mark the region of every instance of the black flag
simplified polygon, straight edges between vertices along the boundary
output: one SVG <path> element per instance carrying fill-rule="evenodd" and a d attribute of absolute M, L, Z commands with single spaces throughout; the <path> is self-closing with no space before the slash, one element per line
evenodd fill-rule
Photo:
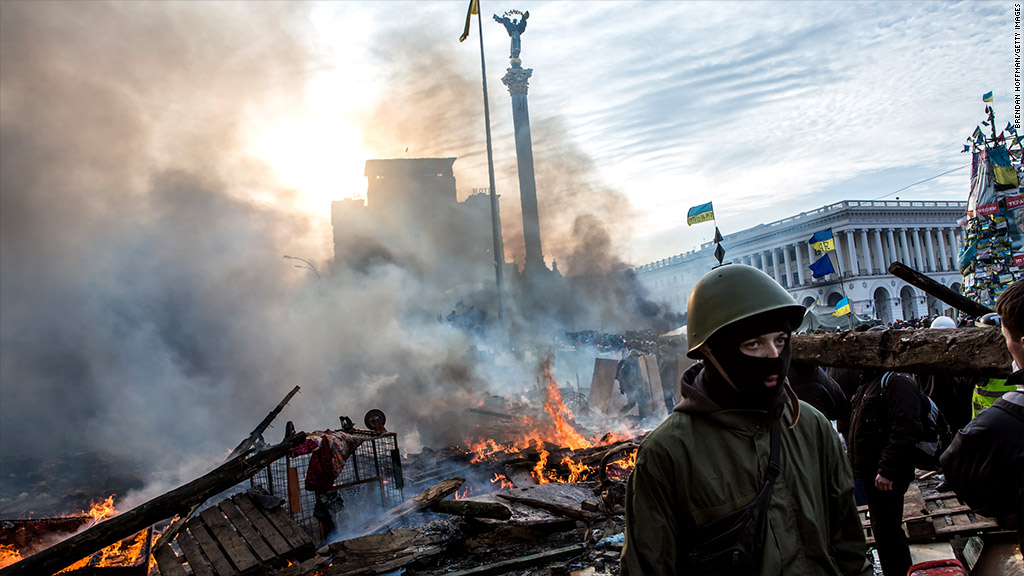
<path fill-rule="evenodd" d="M 713 242 L 718 243 L 722 242 L 723 239 L 718 228 L 716 225 L 716 229 L 715 236 Z"/>

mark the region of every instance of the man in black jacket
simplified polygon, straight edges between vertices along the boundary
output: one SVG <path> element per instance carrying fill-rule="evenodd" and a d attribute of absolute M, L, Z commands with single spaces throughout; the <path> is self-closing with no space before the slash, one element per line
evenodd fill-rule
<path fill-rule="evenodd" d="M 1024 393 L 1020 392 L 1024 379 L 1024 370 L 1018 369 L 1006 380 L 1006 384 L 1017 385 L 1017 390 L 1004 393 L 1002 397 L 982 412 L 957 434 L 950 446 L 940 458 L 946 481 L 962 501 L 986 515 L 994 517 L 1006 528 L 1015 528 L 1024 548 Z M 1024 281 L 1016 281 L 1001 294 L 997 302 L 997 309 L 1001 319 L 1001 327 L 1006 344 L 1017 367 L 1024 365 Z"/>
<path fill-rule="evenodd" d="M 916 445 L 923 436 L 920 389 L 910 374 L 894 372 L 863 372 L 861 384 L 853 398 L 849 437 L 849 452 L 855 477 L 863 483 L 869 509 L 871 526 L 883 573 L 887 576 L 904 576 L 912 563 L 908 544 L 902 528 L 903 498 L 915 473 L 912 456 Z"/>

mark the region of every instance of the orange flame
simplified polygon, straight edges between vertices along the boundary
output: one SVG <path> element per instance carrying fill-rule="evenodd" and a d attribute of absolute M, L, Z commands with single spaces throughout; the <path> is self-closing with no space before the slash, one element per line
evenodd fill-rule
<path fill-rule="evenodd" d="M 541 449 L 539 453 L 539 460 L 533 469 L 532 475 L 538 484 L 545 484 L 549 483 L 544 471 L 549 453 L 547 450 Z"/>
<path fill-rule="evenodd" d="M 509 480 L 505 475 L 494 472 L 494 478 L 489 481 L 493 484 L 497 484 L 497 487 L 499 490 L 509 488 L 513 488 L 515 487 L 514 483 Z"/>
<path fill-rule="evenodd" d="M 0 568 L 3 568 L 21 560 L 22 557 L 19 551 L 12 545 L 4 545 L 0 544 Z"/>

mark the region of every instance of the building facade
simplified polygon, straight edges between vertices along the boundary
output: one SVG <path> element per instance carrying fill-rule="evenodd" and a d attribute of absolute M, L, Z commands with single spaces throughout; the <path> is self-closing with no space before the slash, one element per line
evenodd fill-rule
<path fill-rule="evenodd" d="M 966 213 L 966 202 L 941 201 L 843 201 L 768 224 L 763 224 L 723 237 L 722 246 L 727 250 L 726 261 L 750 265 L 765 271 L 790 292 L 797 301 L 806 306 L 816 303 L 833 306 L 845 295 L 849 298 L 853 312 L 888 322 L 945 313 L 949 306 L 887 272 L 891 262 L 900 261 L 958 292 L 962 278 L 957 266 L 957 258 L 963 242 L 963 231 L 956 222 Z M 653 300 L 664 302 L 685 314 L 690 291 L 700 277 L 718 263 L 713 256 L 714 244 L 706 243 L 698 249 L 635 268 L 634 272 Z M 836 273 L 814 279 L 808 266 L 821 256 L 807 242 L 814 232 L 832 228 L 836 249 L 831 255 Z"/>

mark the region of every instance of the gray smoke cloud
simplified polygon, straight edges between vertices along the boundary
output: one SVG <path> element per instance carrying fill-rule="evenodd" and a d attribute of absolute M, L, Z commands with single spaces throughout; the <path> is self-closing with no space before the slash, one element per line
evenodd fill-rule
<path fill-rule="evenodd" d="M 358 266 L 329 266 L 330 239 L 320 237 L 296 192 L 278 185 L 267 166 L 248 155 L 244 129 L 266 110 L 300 105 L 302 79 L 315 60 L 306 3 L 247 3 L 1 2 L 0 15 L 0 457 L 101 450 L 142 460 L 147 482 L 172 487 L 219 462 L 295 384 L 303 387 L 267 438 L 276 442 L 287 419 L 306 431 L 336 426 L 339 414 L 360 421 L 368 408 L 383 408 L 406 449 L 441 440 L 430 427 L 446 409 L 479 403 L 481 391 L 503 391 L 535 381 L 534 359 L 483 374 L 463 356 L 471 343 L 464 333 L 436 321 L 437 305 L 421 301 L 423 273 L 383 251 Z M 541 122 L 534 133 L 545 242 L 565 272 L 591 280 L 571 289 L 598 303 L 573 313 L 583 327 L 627 328 L 653 315 L 624 274 L 615 239 L 625 237 L 628 206 L 621 194 L 593 185 L 587 159 L 573 149 L 555 122 Z M 402 143 L 415 139 L 422 156 L 461 156 L 466 170 L 482 165 L 479 127 L 458 119 L 479 117 L 478 105 L 455 97 L 455 89 L 479 89 L 479 83 L 448 66 L 442 53 L 436 61 L 444 87 L 400 83 L 371 119 L 373 139 Z M 517 196 L 510 186 L 502 204 L 508 258 L 522 249 Z M 321 265 L 323 281 L 290 267 L 283 254 L 309 256 Z M 413 63 L 407 41 L 393 45 L 396 76 Z M 514 157 L 506 153 L 497 166 L 505 179 L 515 174 Z M 440 270 L 449 264 L 440 253 L 429 265 Z M 0 499 L 0 511 L 17 510 L 17 503 Z"/>

